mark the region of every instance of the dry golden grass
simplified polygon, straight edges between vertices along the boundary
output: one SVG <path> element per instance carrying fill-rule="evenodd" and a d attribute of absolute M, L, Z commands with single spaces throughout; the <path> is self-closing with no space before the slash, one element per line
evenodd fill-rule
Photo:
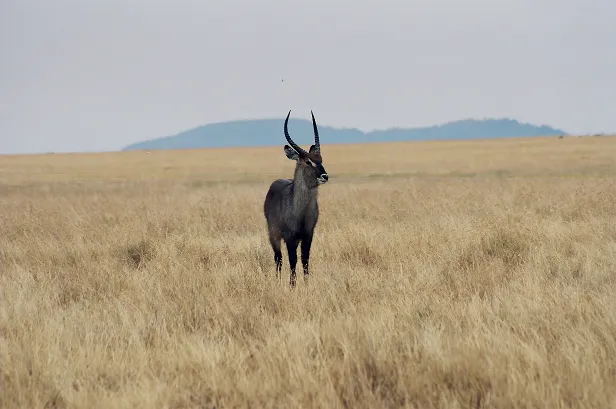
<path fill-rule="evenodd" d="M 261 202 L 272 179 L 291 176 L 293 165 L 279 148 L 0 157 L 0 259 L 1 401 L 5 408 L 345 408 L 616 407 L 616 138 L 543 138 L 488 141 L 329 146 L 323 135 L 323 152 L 331 182 L 320 189 L 321 216 L 312 252 L 312 278 L 306 286 L 300 276 L 296 290 L 288 289 L 288 260 L 285 253 L 283 282 L 274 280 L 274 261 L 267 239 Z"/>

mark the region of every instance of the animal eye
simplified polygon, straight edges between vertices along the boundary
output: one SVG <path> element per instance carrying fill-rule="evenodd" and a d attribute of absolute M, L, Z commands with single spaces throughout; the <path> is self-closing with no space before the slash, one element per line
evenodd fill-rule
<path fill-rule="evenodd" d="M 306 161 L 306 164 L 310 166 L 313 164 L 309 161 Z"/>

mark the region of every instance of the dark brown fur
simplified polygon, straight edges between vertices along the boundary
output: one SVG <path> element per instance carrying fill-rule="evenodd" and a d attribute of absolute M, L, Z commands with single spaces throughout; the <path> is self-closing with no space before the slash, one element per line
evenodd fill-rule
<path fill-rule="evenodd" d="M 297 249 L 301 242 L 301 254 L 305 281 L 309 274 L 309 259 L 314 230 L 318 221 L 319 213 L 317 198 L 319 185 L 327 182 L 328 176 L 323 166 L 317 126 L 313 115 L 312 119 L 315 136 L 315 143 L 307 152 L 294 143 L 288 133 L 287 127 L 290 111 L 284 123 L 284 135 L 291 146 L 285 144 L 284 151 L 288 159 L 297 161 L 293 179 L 278 179 L 272 183 L 266 195 L 264 206 L 264 213 L 267 223 L 270 242 L 273 250 L 276 267 L 276 276 L 280 278 L 282 270 L 282 263 L 281 240 L 285 242 L 289 259 L 290 269 L 290 286 L 294 288 L 296 279 Z"/>

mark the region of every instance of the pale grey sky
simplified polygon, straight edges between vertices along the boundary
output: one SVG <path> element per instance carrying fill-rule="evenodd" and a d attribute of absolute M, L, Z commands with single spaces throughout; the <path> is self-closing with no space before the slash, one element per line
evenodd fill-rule
<path fill-rule="evenodd" d="M 0 0 L 0 153 L 28 152 L 114 150 L 133 142 L 173 134 L 206 123 L 245 118 L 284 117 L 290 108 L 293 116 L 308 119 L 312 108 L 320 124 L 365 129 L 430 125 L 463 118 L 510 117 L 527 122 L 552 125 L 576 133 L 616 131 L 616 1 L 610 0 L 341 0 L 290 1 L 286 0 L 192 0 Z"/>

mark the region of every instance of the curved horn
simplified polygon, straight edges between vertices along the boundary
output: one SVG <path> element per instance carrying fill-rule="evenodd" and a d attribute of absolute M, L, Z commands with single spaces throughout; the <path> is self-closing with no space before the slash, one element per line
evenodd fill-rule
<path fill-rule="evenodd" d="M 315 141 L 315 148 L 317 153 L 320 153 L 320 143 L 318 130 L 314 115 L 311 109 L 312 122 L 313 124 L 314 135 Z"/>
<path fill-rule="evenodd" d="M 284 125 L 284 132 L 286 139 L 292 148 L 296 150 L 300 155 L 302 155 L 306 156 L 307 152 L 297 145 L 291 138 L 288 132 L 288 122 L 291 111 L 292 110 L 290 110 L 285 120 Z"/>

